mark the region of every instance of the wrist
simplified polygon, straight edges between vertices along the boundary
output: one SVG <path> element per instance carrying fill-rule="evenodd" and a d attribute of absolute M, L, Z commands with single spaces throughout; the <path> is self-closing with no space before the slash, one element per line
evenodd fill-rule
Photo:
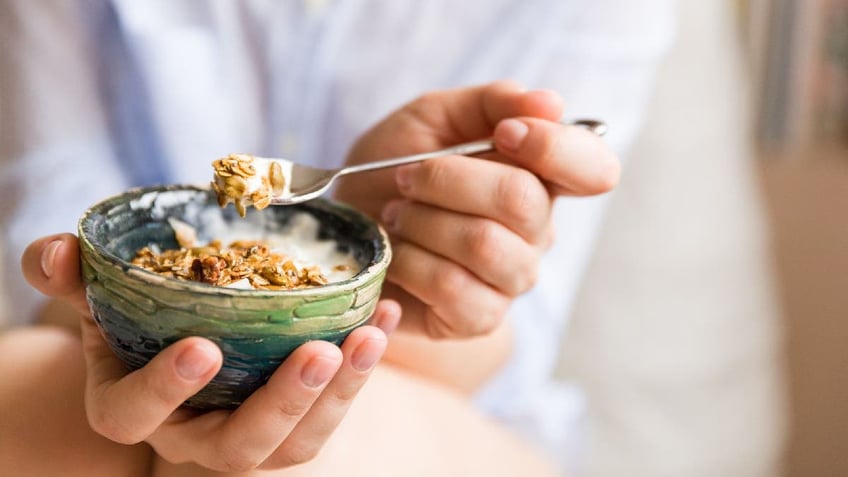
<path fill-rule="evenodd" d="M 435 340 L 425 336 L 401 330 L 396 331 L 390 338 L 388 348 L 384 356 L 383 361 L 403 370 L 446 385 L 468 396 L 474 394 L 494 376 L 508 361 L 513 349 L 514 332 L 509 320 L 505 321 L 489 335 L 467 339 Z"/>

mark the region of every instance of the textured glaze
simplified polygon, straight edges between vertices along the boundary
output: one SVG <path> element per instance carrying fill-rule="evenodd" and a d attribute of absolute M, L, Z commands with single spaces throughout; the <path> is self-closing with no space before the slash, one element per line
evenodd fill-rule
<path fill-rule="evenodd" d="M 133 190 L 95 205 L 84 214 L 79 225 L 83 277 L 92 313 L 112 349 L 132 370 L 141 367 L 166 346 L 186 336 L 203 336 L 217 343 L 224 353 L 224 366 L 211 383 L 186 403 L 197 408 L 233 408 L 265 382 L 286 356 L 303 342 L 319 339 L 339 343 L 355 328 L 365 323 L 374 311 L 391 253 L 386 234 L 367 217 L 343 205 L 320 199 L 295 206 L 269 208 L 241 219 L 233 211 L 220 209 L 210 191 L 185 185 Z M 210 232 L 208 224 L 216 224 L 211 233 L 218 233 L 222 224 L 245 220 L 272 233 L 284 226 L 293 213 L 312 213 L 321 223 L 320 238 L 334 240 L 353 253 L 363 270 L 351 279 L 319 287 L 286 291 L 244 290 L 218 287 L 166 278 L 130 265 L 128 261 L 140 247 L 156 244 L 163 249 L 177 246 L 166 218 L 175 217 L 196 227 L 200 236 Z"/>

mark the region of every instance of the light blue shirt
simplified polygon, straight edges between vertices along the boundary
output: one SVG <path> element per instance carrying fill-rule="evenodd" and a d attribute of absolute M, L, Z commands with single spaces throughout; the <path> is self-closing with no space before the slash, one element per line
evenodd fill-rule
<path fill-rule="evenodd" d="M 20 276 L 17 263 L 24 246 L 39 235 L 74 230 L 76 221 L 86 207 L 130 186 L 160 183 L 204 183 L 209 181 L 211 159 L 233 151 L 287 157 L 318 165 L 338 165 L 357 136 L 394 109 L 428 90 L 477 84 L 503 78 L 517 79 L 529 87 L 556 89 L 565 99 L 567 117 L 602 117 L 611 126 L 607 139 L 622 155 L 638 130 L 656 67 L 672 36 L 672 0 L 430 0 L 426 1 L 330 0 L 293 1 L 109 0 L 46 1 L 5 0 L 0 7 L 0 212 L 5 250 L 4 281 L 15 311 L 11 321 L 26 322 L 38 300 Z M 557 243 L 542 262 L 538 287 L 515 302 L 511 315 L 517 330 L 516 352 L 507 367 L 479 396 L 480 407 L 562 451 L 582 409 L 579 392 L 550 381 L 562 335 L 602 215 L 605 199 L 561 199 L 556 206 Z"/>

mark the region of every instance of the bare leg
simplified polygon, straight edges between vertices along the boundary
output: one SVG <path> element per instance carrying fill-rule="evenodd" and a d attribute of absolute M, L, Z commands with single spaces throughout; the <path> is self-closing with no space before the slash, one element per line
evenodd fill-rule
<path fill-rule="evenodd" d="M 415 378 L 403 371 L 385 366 L 370 381 L 336 435 L 328 444 L 326 449 L 313 464 L 321 475 L 338 475 L 353 470 L 354 475 L 371 476 L 513 476 L 522 475 L 543 476 L 554 475 L 552 468 L 542 456 L 496 423 L 473 409 L 467 398 L 430 382 Z M 302 476 L 314 475 L 308 467 L 304 466 Z"/>
<path fill-rule="evenodd" d="M 251 472 L 239 475 L 308 477 L 344 475 L 354 477 L 402 476 L 406 477 L 427 476 L 485 476 L 489 477 L 525 475 L 539 477 L 556 475 L 545 459 L 498 425 L 473 410 L 467 400 L 459 394 L 384 364 L 375 371 L 337 430 L 316 459 L 299 467 L 273 472 Z M 158 477 L 194 477 L 224 475 L 213 472 L 205 473 L 192 466 L 175 466 L 157 460 L 154 474 Z"/>
<path fill-rule="evenodd" d="M 473 410 L 466 398 L 455 392 L 387 365 L 383 365 L 375 371 L 339 428 L 316 459 L 299 467 L 273 472 L 257 471 L 243 475 L 326 476 L 477 476 L 554 475 L 544 459 L 499 426 Z M 91 431 L 86 421 L 83 401 L 84 369 L 79 339 L 70 332 L 53 327 L 40 327 L 7 332 L 0 336 L 0 391 L 0 474 L 22 476 L 60 475 L 67 476 L 137 476 L 153 474 L 162 477 L 221 475 L 188 465 L 172 465 L 160 460 L 151 461 L 151 451 L 146 445 L 126 446 L 114 443 Z"/>
<path fill-rule="evenodd" d="M 117 444 L 99 436 L 90 430 L 85 416 L 83 400 L 84 382 L 84 369 L 80 339 L 72 333 L 59 327 L 42 326 L 9 331 L 0 336 L 0 417 L 0 474 L 20 476 L 138 476 L 147 475 L 150 464 L 151 451 L 146 445 L 128 446 Z"/>

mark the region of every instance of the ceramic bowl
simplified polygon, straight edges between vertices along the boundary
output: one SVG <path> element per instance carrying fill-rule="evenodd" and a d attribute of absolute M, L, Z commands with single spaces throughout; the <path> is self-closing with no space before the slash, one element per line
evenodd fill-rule
<path fill-rule="evenodd" d="M 236 407 L 267 380 L 277 367 L 296 347 L 310 340 L 324 340 L 339 344 L 353 329 L 364 324 L 374 311 L 392 253 L 386 233 L 367 216 L 342 204 L 320 199 L 293 206 L 270 207 L 260 212 L 250 210 L 246 218 L 239 217 L 232 208 L 221 209 L 210 190 L 189 186 L 165 186 L 131 190 L 92 206 L 79 220 L 82 274 L 92 314 L 113 351 L 131 369 L 138 369 L 171 343 L 188 336 L 200 336 L 210 339 L 221 348 L 224 358 L 222 369 L 206 387 L 185 403 L 203 409 Z M 296 213 L 308 213 L 319 220 L 321 239 L 334 239 L 343 250 L 351 251 L 362 269 L 350 279 L 312 288 L 280 291 L 234 289 L 165 277 L 132 265 L 130 261 L 140 247 L 156 245 L 163 249 L 178 248 L 168 217 L 176 218 L 195 227 L 201 239 L 214 222 L 217 234 L 222 226 L 253 227 L 271 232 L 281 229 Z"/>

